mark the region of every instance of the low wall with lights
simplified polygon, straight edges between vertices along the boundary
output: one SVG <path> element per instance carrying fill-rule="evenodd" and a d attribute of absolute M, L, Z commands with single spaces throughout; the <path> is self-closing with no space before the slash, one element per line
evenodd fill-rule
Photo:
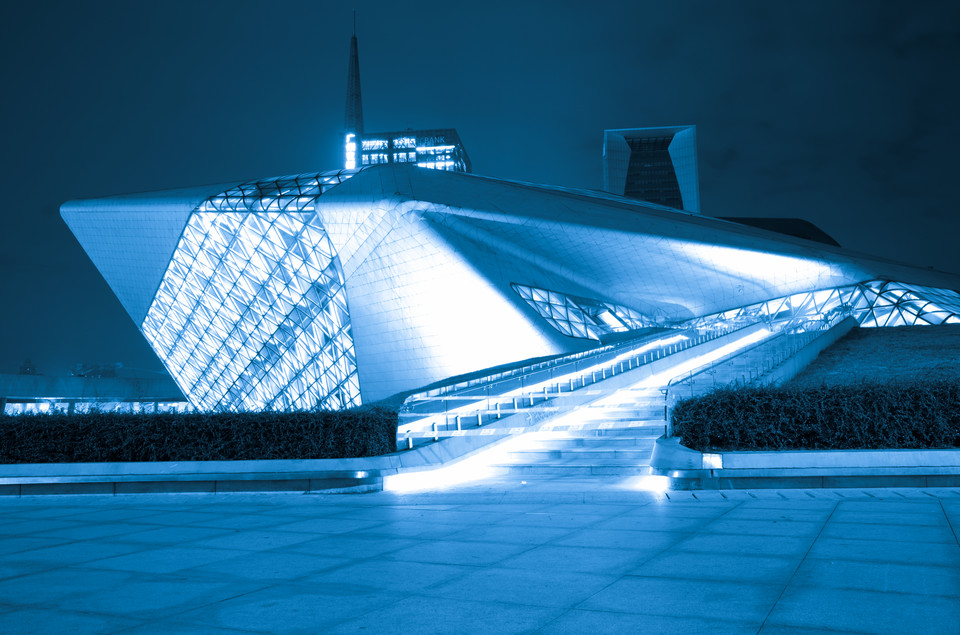
<path fill-rule="evenodd" d="M 670 478 L 670 489 L 832 488 L 855 487 L 960 487 L 960 449 L 924 450 L 874 450 L 774 451 L 702 453 L 683 447 L 677 437 L 661 437 L 656 443 L 651 461 L 654 474 Z"/>

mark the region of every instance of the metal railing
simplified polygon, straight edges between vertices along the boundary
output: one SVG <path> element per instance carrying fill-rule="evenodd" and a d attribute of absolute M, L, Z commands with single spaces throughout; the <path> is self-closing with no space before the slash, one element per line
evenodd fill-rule
<path fill-rule="evenodd" d="M 466 430 L 479 427 L 554 399 L 680 352 L 752 326 L 741 325 L 691 337 L 696 331 L 675 332 L 643 338 L 566 356 L 508 372 L 513 376 L 504 378 L 502 373 L 425 391 L 409 396 L 400 412 L 399 446 L 413 447 L 414 439 L 432 441 L 442 437 L 462 435 Z M 674 343 L 666 343 L 680 336 L 688 338 Z"/>
<path fill-rule="evenodd" d="M 829 333 L 844 320 L 850 317 L 850 313 L 842 313 L 833 316 L 821 326 L 819 330 L 796 333 L 783 332 L 696 369 L 690 371 L 672 379 L 659 390 L 663 396 L 664 416 L 666 423 L 666 436 L 673 436 L 672 425 L 669 412 L 673 404 L 686 396 L 693 397 L 697 394 L 695 383 L 697 378 L 705 374 L 712 374 L 712 380 L 704 392 L 711 390 L 717 386 L 732 383 L 738 383 L 744 385 L 755 382 L 794 358 L 805 349 Z M 776 348 L 773 354 L 766 354 L 757 358 L 757 362 L 740 375 L 739 379 L 732 382 L 725 381 L 718 385 L 716 375 L 720 372 L 719 367 L 735 360 L 748 360 L 751 353 L 772 346 Z M 776 346 L 786 340 L 786 346 Z M 689 395 L 684 395 L 685 388 L 689 390 Z"/>
<path fill-rule="evenodd" d="M 427 399 L 441 395 L 452 394 L 477 386 L 526 375 L 540 370 L 556 368 L 590 358 L 595 358 L 613 352 L 664 339 L 665 335 L 662 331 L 655 334 L 624 341 L 558 357 L 552 359 L 467 380 L 435 388 L 411 395 L 407 399 Z M 682 331 L 675 331 L 670 333 L 669 338 L 688 332 L 696 332 L 695 328 Z"/>
<path fill-rule="evenodd" d="M 849 316 L 846 314 L 838 314 L 822 324 L 818 330 L 796 333 L 782 332 L 730 354 L 703 366 L 673 378 L 665 386 L 665 390 L 677 389 L 681 384 L 689 383 L 692 397 L 694 378 L 706 373 L 714 375 L 713 386 L 717 385 L 715 377 L 719 367 L 735 360 L 748 361 L 746 371 L 740 373 L 739 383 L 746 384 L 756 381 L 777 368 L 832 329 Z M 757 357 L 755 363 L 750 363 L 750 354 L 762 349 L 774 348 L 773 353 Z"/>

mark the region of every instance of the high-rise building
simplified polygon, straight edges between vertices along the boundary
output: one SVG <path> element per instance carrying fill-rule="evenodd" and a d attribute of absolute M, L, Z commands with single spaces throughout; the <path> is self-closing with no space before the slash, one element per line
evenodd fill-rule
<path fill-rule="evenodd" d="M 696 126 L 646 128 L 606 130 L 604 134 L 603 159 L 604 191 L 618 195 L 700 214 L 699 186 L 697 168 L 696 141 Z"/>
<path fill-rule="evenodd" d="M 420 167 L 459 172 L 471 172 L 471 163 L 456 129 L 407 130 L 394 132 L 364 133 L 356 28 L 351 38 L 348 72 L 344 143 L 345 141 L 345 169 L 352 169 L 364 166 L 391 163 L 411 163 Z"/>

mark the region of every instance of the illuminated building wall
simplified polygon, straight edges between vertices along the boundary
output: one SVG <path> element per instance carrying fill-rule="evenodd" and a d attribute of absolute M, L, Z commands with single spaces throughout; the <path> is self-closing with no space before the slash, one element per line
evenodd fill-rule
<path fill-rule="evenodd" d="M 614 194 L 696 213 L 700 213 L 699 188 L 696 149 L 696 126 L 669 127 L 605 130 L 604 135 L 604 190 Z"/>
<path fill-rule="evenodd" d="M 387 163 L 412 163 L 422 167 L 441 170 L 464 172 L 471 172 L 471 165 L 458 134 L 455 129 L 438 129 L 434 130 L 409 130 L 401 132 L 373 133 L 364 136 L 362 142 L 361 155 L 361 166 L 375 165 Z"/>
<path fill-rule="evenodd" d="M 391 164 L 270 179 L 236 185 L 65 203 L 62 216 L 191 402 L 201 409 L 336 408 L 372 401 L 458 375 L 525 359 L 586 350 L 608 336 L 650 326 L 713 326 L 745 321 L 779 321 L 792 329 L 847 313 L 868 326 L 960 322 L 960 277 L 851 253 L 837 247 L 601 193 L 519 183 L 441 170 L 417 170 L 411 164 Z"/>

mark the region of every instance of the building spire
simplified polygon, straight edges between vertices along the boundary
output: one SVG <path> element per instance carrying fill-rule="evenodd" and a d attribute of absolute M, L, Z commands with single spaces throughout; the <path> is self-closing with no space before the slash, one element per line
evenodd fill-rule
<path fill-rule="evenodd" d="M 345 166 L 349 169 L 359 165 L 361 141 L 363 133 L 363 122 L 357 38 L 356 33 L 356 13 L 354 9 L 354 31 L 350 44 L 350 55 L 348 69 L 345 124 L 346 156 Z"/>

